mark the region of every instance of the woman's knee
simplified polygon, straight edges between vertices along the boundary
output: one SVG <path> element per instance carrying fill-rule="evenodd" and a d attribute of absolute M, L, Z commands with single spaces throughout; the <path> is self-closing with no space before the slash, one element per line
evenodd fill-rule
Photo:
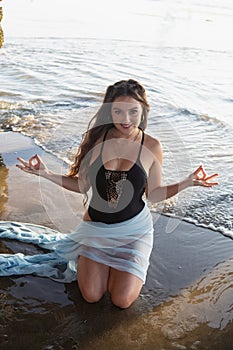
<path fill-rule="evenodd" d="M 138 295 L 137 296 L 127 293 L 120 293 L 118 294 L 112 293 L 111 296 L 112 303 L 116 306 L 122 309 L 126 309 L 130 307 L 134 302 L 137 299 Z"/>
<path fill-rule="evenodd" d="M 135 301 L 138 297 L 140 293 L 143 283 L 140 279 L 133 275 L 128 273 L 112 269 L 111 272 L 108 285 L 108 291 L 111 297 L 112 303 L 116 306 L 123 309 L 129 308 Z"/>
<path fill-rule="evenodd" d="M 101 300 L 103 296 L 106 293 L 102 290 L 97 290 L 96 288 L 90 287 L 79 287 L 83 298 L 89 303 L 95 303 Z"/>

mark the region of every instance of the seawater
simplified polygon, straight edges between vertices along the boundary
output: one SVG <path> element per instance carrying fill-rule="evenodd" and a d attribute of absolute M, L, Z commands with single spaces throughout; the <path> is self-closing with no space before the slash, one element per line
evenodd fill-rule
<path fill-rule="evenodd" d="M 233 237 L 233 148 L 232 144 L 233 126 L 232 113 L 233 91 L 232 51 L 179 47 L 156 46 L 150 43 L 117 40 L 73 38 L 10 38 L 0 51 L 0 123 L 1 131 L 15 131 L 29 136 L 46 151 L 70 163 L 89 121 L 101 103 L 106 87 L 118 80 L 131 78 L 139 80 L 145 87 L 151 107 L 147 132 L 160 139 L 164 150 L 163 183 L 167 184 L 179 181 L 192 172 L 202 163 L 209 174 L 218 172 L 220 185 L 212 189 L 194 188 L 186 190 L 175 197 L 157 205 L 151 205 L 153 210 L 180 217 L 186 220 L 218 230 L 229 237 Z"/>

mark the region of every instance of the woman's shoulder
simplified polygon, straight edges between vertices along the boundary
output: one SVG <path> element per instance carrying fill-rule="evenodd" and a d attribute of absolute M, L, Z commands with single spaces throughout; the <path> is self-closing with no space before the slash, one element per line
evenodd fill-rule
<path fill-rule="evenodd" d="M 154 161 L 158 162 L 161 164 L 162 164 L 163 152 L 161 143 L 158 138 L 156 138 L 148 134 L 145 134 L 144 143 L 145 148 L 150 151 L 149 152 L 149 153 L 152 157 L 152 161 L 154 164 Z"/>
<path fill-rule="evenodd" d="M 144 133 L 144 144 L 148 149 L 154 153 L 156 152 L 160 152 L 162 151 L 162 147 L 161 143 L 159 139 L 152 136 L 146 133 Z"/>

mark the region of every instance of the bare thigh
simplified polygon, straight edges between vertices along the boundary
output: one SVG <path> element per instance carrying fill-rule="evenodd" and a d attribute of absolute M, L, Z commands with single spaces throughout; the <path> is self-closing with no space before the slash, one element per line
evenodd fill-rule
<path fill-rule="evenodd" d="M 90 259 L 83 256 L 79 256 L 78 261 L 78 271 L 77 278 L 80 290 L 84 299 L 88 302 L 95 302 L 99 301 L 102 297 L 108 290 L 108 283 L 110 268 L 106 265 L 96 262 Z"/>
<path fill-rule="evenodd" d="M 118 270 L 111 268 L 109 277 L 108 286 L 108 290 L 111 296 L 112 302 L 117 306 L 121 308 L 127 308 L 136 300 L 139 295 L 143 285 L 143 281 L 134 275 L 130 273 Z"/>

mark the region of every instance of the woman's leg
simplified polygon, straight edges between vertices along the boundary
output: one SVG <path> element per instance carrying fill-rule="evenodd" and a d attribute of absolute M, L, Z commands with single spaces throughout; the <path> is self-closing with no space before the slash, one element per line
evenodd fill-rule
<path fill-rule="evenodd" d="M 78 269 L 77 278 L 79 287 L 82 295 L 87 302 L 91 303 L 98 302 L 103 296 L 107 292 L 107 288 L 110 268 L 103 264 L 94 261 L 90 259 L 83 256 L 79 256 L 78 261 Z"/>
<path fill-rule="evenodd" d="M 127 308 L 136 300 L 140 293 L 143 284 L 142 280 L 141 280 L 134 275 L 127 272 L 117 270 L 108 266 L 94 261 L 90 259 L 83 256 L 79 256 L 78 263 L 78 271 L 77 278 L 80 290 L 83 297 L 87 302 L 91 303 L 98 302 L 108 290 L 109 294 L 110 293 L 113 304 L 121 308 Z"/>
<path fill-rule="evenodd" d="M 113 304 L 121 308 L 127 308 L 136 300 L 140 293 L 143 283 L 143 281 L 138 278 L 134 275 L 127 272 L 121 271 L 111 268 L 109 277 L 108 288 L 109 293 L 110 293 Z"/>

